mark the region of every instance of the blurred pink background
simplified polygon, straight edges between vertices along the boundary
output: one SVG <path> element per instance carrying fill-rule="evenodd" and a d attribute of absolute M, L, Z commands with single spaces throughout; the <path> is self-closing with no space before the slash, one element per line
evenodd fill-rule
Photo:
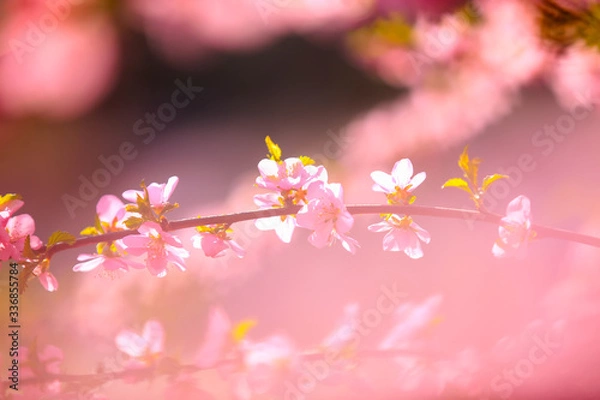
<path fill-rule="evenodd" d="M 383 203 L 382 195 L 371 191 L 370 171 L 388 170 L 401 158 L 410 157 L 417 171 L 427 171 L 427 180 L 417 189 L 418 204 L 472 208 L 463 192 L 440 188 L 447 179 L 461 175 L 455 160 L 467 143 L 472 155 L 482 157 L 482 174 L 506 173 L 511 179 L 498 185 L 487 201 L 489 209 L 502 215 L 509 201 L 522 193 L 531 199 L 534 222 L 600 236 L 599 149 L 600 49 L 575 39 L 558 49 L 544 41 L 539 3 L 513 0 L 475 2 L 477 21 L 469 25 L 456 8 L 461 2 L 415 2 L 362 0 L 302 1 L 112 1 L 79 0 L 50 2 L 14 0 L 0 6 L 0 155 L 1 193 L 20 193 L 26 201 L 22 211 L 35 217 L 37 235 L 44 240 L 57 229 L 76 233 L 93 222 L 96 200 L 103 194 L 119 194 L 141 182 L 164 182 L 175 174 L 181 181 L 172 199 L 182 205 L 170 215 L 171 219 L 254 209 L 256 165 L 265 155 L 264 137 L 269 134 L 282 148 L 285 156 L 310 155 L 328 168 L 330 181 L 343 183 L 346 203 Z M 273 232 L 258 232 L 250 222 L 234 225 L 236 238 L 247 250 L 246 258 L 209 259 L 190 246 L 191 229 L 180 234 L 191 254 L 186 273 L 173 270 L 160 280 L 141 270 L 110 277 L 100 273 L 74 273 L 78 250 L 63 252 L 52 259 L 51 270 L 61 283 L 58 292 L 48 293 L 35 281 L 21 298 L 21 346 L 36 341 L 63 349 L 62 373 L 92 374 L 100 363 L 118 371 L 121 358 L 113 339 L 123 329 L 141 330 L 147 319 L 160 320 L 166 329 L 165 354 L 191 363 L 205 335 L 209 309 L 221 306 L 234 322 L 251 317 L 259 322 L 248 336 L 257 341 L 278 333 L 288 336 L 299 350 L 315 349 L 336 326 L 348 304 L 357 303 L 362 311 L 374 307 L 384 285 L 395 284 L 413 305 L 440 294 L 443 302 L 433 313 L 436 322 L 416 335 L 428 352 L 452 359 L 469 353 L 464 372 L 453 362 L 441 390 L 430 380 L 435 359 L 407 367 L 410 376 L 400 375 L 392 358 L 359 359 L 351 374 L 372 385 L 371 392 L 361 392 L 348 382 L 319 383 L 306 399 L 491 398 L 597 398 L 600 391 L 597 368 L 600 352 L 594 333 L 600 326 L 600 249 L 550 239 L 533 242 L 525 259 L 495 259 L 491 253 L 498 227 L 480 222 L 414 217 L 433 237 L 420 261 L 382 250 L 382 236 L 366 230 L 378 217 L 357 215 L 352 234 L 362 246 L 354 256 L 337 246 L 319 251 L 307 242 L 308 232 L 298 230 L 290 244 L 282 244 Z M 136 152 L 84 206 L 69 210 L 64 195 L 79 197 L 80 184 L 104 167 L 100 158 L 116 155 L 127 141 Z M 112 381 L 98 390 L 109 399 L 174 399 L 163 378 L 137 384 Z M 560 336 L 556 350 L 517 384 L 505 377 L 549 331 Z M 218 399 L 234 398 L 234 385 L 214 370 L 193 374 L 195 384 Z M 162 115 L 175 90 L 189 83 L 198 88 L 172 118 L 153 128 L 147 113 Z M 375 349 L 394 326 L 394 317 L 387 316 L 359 343 L 362 349 Z M 581 13 L 596 2 L 574 2 L 573 9 Z M 284 390 L 252 398 L 286 398 Z M 8 297 L 3 286 L 0 307 L 8 311 Z M 438 38 L 440 51 L 429 52 L 432 38 Z M 8 281 L 7 263 L 2 264 L 0 278 Z M 7 351 L 1 350 L 0 363 L 8 365 Z M 415 56 L 428 57 L 415 69 Z M 2 335 L 2 349 L 8 348 L 7 335 Z"/>

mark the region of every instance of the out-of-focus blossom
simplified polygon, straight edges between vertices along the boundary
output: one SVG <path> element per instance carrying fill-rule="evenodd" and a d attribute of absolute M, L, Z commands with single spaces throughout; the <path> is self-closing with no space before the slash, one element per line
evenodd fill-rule
<path fill-rule="evenodd" d="M 304 0 L 277 1 L 271 0 L 254 0 L 240 2 L 236 0 L 223 0 L 218 2 L 185 0 L 170 1 L 164 0 L 130 0 L 128 3 L 133 16 L 130 20 L 146 33 L 157 48 L 171 60 L 185 62 L 215 50 L 247 50 L 268 44 L 281 35 L 292 32 L 309 33 L 340 31 L 366 15 L 372 8 L 373 4 L 371 0 L 322 1 Z"/>
<path fill-rule="evenodd" d="M 531 218 L 530 200 L 526 197 L 521 195 L 511 201 L 507 207 L 506 216 L 501 219 L 501 224 L 499 228 L 499 234 L 500 238 L 496 241 L 492 249 L 493 256 L 502 257 L 513 255 L 523 256 L 529 241 L 534 238 L 535 234 L 531 228 L 532 223 Z"/>
<path fill-rule="evenodd" d="M 343 200 L 343 190 L 341 184 L 331 183 L 330 185 L 320 181 L 315 181 L 308 186 L 307 193 L 308 203 L 297 213 L 297 221 L 299 226 L 313 230 L 313 232 L 308 239 L 311 244 L 318 248 L 322 248 L 334 244 L 336 240 L 340 240 L 344 248 L 353 254 L 358 246 L 357 240 L 345 235 L 353 227 L 354 219 L 347 210 Z"/>
<path fill-rule="evenodd" d="M 407 303 L 400 305 L 394 313 L 395 325 L 379 344 L 378 348 L 383 350 L 388 349 L 407 349 L 415 342 L 428 326 L 432 326 L 435 323 L 438 311 L 442 301 L 442 296 L 436 295 L 428 298 L 419 304 Z"/>
<path fill-rule="evenodd" d="M 9 51 L 0 61 L 0 112 L 14 116 L 37 115 L 54 118 L 70 118 L 78 116 L 92 109 L 111 89 L 115 80 L 118 61 L 118 43 L 117 32 L 107 16 L 97 13 L 84 12 L 70 2 L 61 3 L 67 7 L 55 14 L 42 0 L 9 7 L 10 12 L 0 31 L 0 47 Z"/>
<path fill-rule="evenodd" d="M 7 219 L 0 218 L 0 261 L 12 259 L 17 261 L 21 259 L 27 236 L 30 238 L 30 244 L 32 249 L 38 249 L 42 246 L 42 242 L 38 237 L 34 235 L 35 229 L 35 223 L 32 217 L 27 214 L 16 215 Z"/>
<path fill-rule="evenodd" d="M 406 255 L 413 259 L 417 259 L 423 257 L 423 251 L 420 242 L 421 241 L 427 244 L 430 242 L 431 238 L 430 234 L 420 226 L 409 216 L 401 216 L 391 214 L 386 217 L 384 221 L 371 225 L 367 228 L 373 232 L 387 232 L 383 240 L 383 249 L 386 251 L 404 251 Z"/>
<path fill-rule="evenodd" d="M 213 225 L 197 227 L 198 233 L 192 236 L 193 247 L 204 251 L 205 255 L 209 257 L 219 257 L 225 255 L 226 249 L 231 249 L 237 257 L 242 258 L 246 251 L 235 241 L 229 235 L 232 231 L 227 224 L 216 224 Z"/>
<path fill-rule="evenodd" d="M 558 59 L 552 72 L 549 81 L 557 96 L 562 105 L 568 108 L 573 108 L 577 106 L 590 106 L 600 104 L 600 51 L 578 43 L 567 48 L 564 55 Z"/>
<path fill-rule="evenodd" d="M 154 364 L 162 354 L 164 349 L 164 330 L 162 324 L 158 321 L 154 320 L 150 320 L 145 323 L 141 335 L 131 330 L 123 330 L 115 337 L 115 344 L 119 350 L 131 357 L 126 364 L 126 368 L 138 368 Z"/>
<path fill-rule="evenodd" d="M 164 399 L 167 400 L 211 400 L 216 398 L 210 394 L 197 386 L 195 377 L 188 375 L 176 377 L 173 381 L 169 383 L 164 393 Z"/>
<path fill-rule="evenodd" d="M 166 183 L 161 184 L 154 182 L 147 186 L 148 198 L 151 206 L 156 207 L 161 207 L 166 204 L 176 188 L 180 178 L 176 176 L 171 176 Z M 122 197 L 130 202 L 135 203 L 138 197 L 145 198 L 145 194 L 143 191 L 133 190 L 128 190 L 123 192 Z"/>
<path fill-rule="evenodd" d="M 19 356 L 20 368 L 19 373 L 20 379 L 25 380 L 43 376 L 47 374 L 58 374 L 62 371 L 60 367 L 64 357 L 62 350 L 56 346 L 50 345 L 45 346 L 40 350 L 36 345 L 29 347 L 21 347 L 19 350 Z M 19 385 L 19 394 L 25 399 L 40 399 L 49 396 L 55 396 L 61 393 L 63 384 L 58 380 L 43 381 L 40 385 Z"/>
<path fill-rule="evenodd" d="M 500 85 L 510 88 L 517 88 L 539 76 L 550 56 L 542 45 L 539 35 L 538 13 L 534 2 L 525 2 L 517 0 L 506 0 L 499 2 L 481 2 L 480 8 L 483 15 L 483 22 L 477 36 L 477 58 L 479 58 L 483 68 L 488 69 L 490 73 L 496 75 L 491 77 Z"/>
<path fill-rule="evenodd" d="M 411 193 L 415 189 L 426 179 L 426 172 L 421 172 L 413 176 L 413 167 L 412 163 L 407 157 L 395 163 L 391 175 L 381 171 L 375 171 L 371 173 L 371 177 L 375 183 L 372 188 L 374 191 L 386 193 L 389 204 L 410 204 L 415 200 L 415 196 Z"/>
<path fill-rule="evenodd" d="M 228 345 L 231 345 L 231 339 L 232 325 L 226 313 L 220 308 L 212 308 L 209 313 L 206 332 L 203 343 L 196 355 L 196 363 L 199 367 L 204 368 L 213 367 L 224 355 Z"/>
<path fill-rule="evenodd" d="M 185 263 L 184 258 L 189 258 L 189 252 L 183 248 L 181 240 L 168 232 L 164 232 L 159 224 L 154 222 L 146 222 L 138 228 L 139 235 L 133 235 L 127 236 L 122 240 L 124 249 L 127 253 L 136 256 L 145 256 L 145 260 L 146 266 L 151 274 L 160 277 L 166 276 L 167 271 L 167 266 L 169 263 L 177 266 L 180 270 L 185 271 Z"/>
<path fill-rule="evenodd" d="M 281 336 L 272 336 L 260 342 L 253 342 L 245 340 L 240 343 L 240 349 L 242 356 L 243 368 L 243 372 L 233 376 L 234 388 L 234 392 L 237 399 L 244 400 L 250 400 L 256 396 L 269 393 L 279 386 L 278 384 L 290 373 L 296 362 L 296 350 L 291 342 L 287 337 Z"/>
<path fill-rule="evenodd" d="M 444 390 L 448 387 L 461 390 L 461 392 L 473 394 L 479 389 L 474 379 L 476 374 L 479 370 L 479 358 L 473 349 L 468 349 L 458 353 L 457 355 L 451 358 L 432 362 L 428 362 L 418 357 L 409 356 L 399 360 L 398 367 L 399 369 L 396 382 L 399 389 L 405 391 L 417 393 L 421 396 L 434 398 L 443 394 Z"/>
<path fill-rule="evenodd" d="M 437 34 L 432 26 L 426 28 L 440 37 L 430 39 L 430 46 L 438 46 L 439 51 L 427 51 L 423 49 L 408 54 L 418 70 L 417 77 L 409 80 L 417 84 L 409 95 L 391 103 L 380 106 L 360 117 L 349 125 L 348 134 L 355 139 L 344 157 L 349 164 L 366 168 L 396 156 L 400 150 L 404 152 L 418 150 L 421 146 L 434 144 L 444 147 L 448 147 L 477 133 L 494 121 L 508 113 L 515 102 L 519 88 L 541 75 L 549 55 L 540 43 L 534 5 L 514 0 L 498 2 L 479 2 L 481 15 L 475 23 L 470 25 L 458 25 L 456 30 L 449 29 L 450 34 L 459 34 L 457 40 L 447 40 L 448 35 L 441 34 L 445 29 L 440 25 Z M 415 41 L 424 42 L 413 29 L 411 39 L 406 46 L 411 49 Z M 407 62 L 397 62 L 399 74 L 403 74 L 407 66 Z M 515 28 L 508 21 L 515 21 Z"/>

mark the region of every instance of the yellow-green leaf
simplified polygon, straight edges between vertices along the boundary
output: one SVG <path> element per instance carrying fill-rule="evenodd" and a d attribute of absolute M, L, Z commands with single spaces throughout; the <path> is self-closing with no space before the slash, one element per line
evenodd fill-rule
<path fill-rule="evenodd" d="M 459 158 L 458 164 L 461 169 L 464 173 L 466 178 L 477 188 L 477 179 L 479 166 L 481 162 L 481 158 L 476 158 L 470 159 L 468 152 L 468 144 L 464 149 L 462 153 Z"/>
<path fill-rule="evenodd" d="M 482 188 L 483 192 L 485 192 L 493 182 L 498 181 L 496 180 L 505 179 L 509 177 L 507 175 L 499 174 L 492 174 L 494 175 L 489 175 L 484 178 L 483 181 Z"/>
<path fill-rule="evenodd" d="M 266 145 L 268 149 L 269 153 L 268 155 L 269 159 L 279 162 L 281 161 L 281 157 L 282 153 L 281 148 L 275 143 L 271 140 L 270 136 L 266 136 L 265 141 Z"/>
<path fill-rule="evenodd" d="M 7 194 L 0 196 L 0 207 L 7 203 L 11 201 L 18 200 L 22 200 L 22 197 L 18 194 L 11 193 Z"/>
<path fill-rule="evenodd" d="M 250 329 L 257 325 L 257 320 L 247 319 L 243 320 L 233 327 L 232 332 L 233 339 L 237 344 L 244 339 Z"/>
<path fill-rule="evenodd" d="M 315 164 L 315 161 L 311 158 L 307 156 L 300 156 L 299 158 L 304 166 L 312 165 Z"/>
<path fill-rule="evenodd" d="M 451 187 L 455 187 L 463 190 L 471 194 L 472 192 L 470 188 L 468 183 L 463 179 L 461 178 L 452 178 L 447 181 L 442 185 L 442 189 L 444 188 Z"/>
<path fill-rule="evenodd" d="M 48 240 L 47 247 L 49 248 L 59 243 L 63 243 L 72 244 L 76 241 L 76 237 L 69 233 L 64 231 L 57 231 L 53 233 L 52 233 Z"/>
<path fill-rule="evenodd" d="M 24 242 L 23 254 L 23 258 L 24 257 L 28 259 L 32 259 L 36 258 L 36 255 L 34 251 L 31 247 L 30 240 L 30 235 L 27 235 Z"/>
<path fill-rule="evenodd" d="M 98 230 L 94 227 L 90 226 L 85 228 L 80 232 L 80 235 L 87 236 L 94 236 L 98 234 L 97 231 Z"/>

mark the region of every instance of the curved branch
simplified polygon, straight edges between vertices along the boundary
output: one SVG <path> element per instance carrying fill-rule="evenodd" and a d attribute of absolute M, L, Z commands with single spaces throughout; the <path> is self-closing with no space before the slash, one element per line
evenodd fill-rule
<path fill-rule="evenodd" d="M 428 206 L 414 206 L 365 204 L 348 205 L 347 210 L 352 214 L 381 214 L 390 213 L 456 219 L 469 219 L 498 225 L 502 217 L 501 215 L 474 210 Z M 240 222 L 275 216 L 294 215 L 300 210 L 301 206 L 290 206 L 288 207 L 247 211 L 235 213 L 183 219 L 168 222 L 165 227 L 165 231 L 172 231 L 205 225 L 220 224 L 232 224 Z M 584 244 L 600 248 L 600 238 L 592 236 L 536 224 L 532 224 L 532 229 L 537 232 L 539 238 L 552 238 Z M 51 256 L 58 252 L 93 244 L 117 240 L 136 233 L 138 230 L 125 230 L 123 231 L 106 233 L 101 235 L 79 238 L 72 244 L 60 243 L 54 246 L 48 251 L 47 256 Z"/>

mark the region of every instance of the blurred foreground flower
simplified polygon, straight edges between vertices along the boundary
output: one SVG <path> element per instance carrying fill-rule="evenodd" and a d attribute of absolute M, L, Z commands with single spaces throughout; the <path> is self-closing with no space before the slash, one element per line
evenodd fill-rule
<path fill-rule="evenodd" d="M 492 253 L 497 257 L 502 257 L 514 255 L 520 256 L 524 256 L 529 241 L 535 237 L 535 232 L 531 230 L 531 221 L 530 200 L 526 197 L 521 195 L 511 201 L 507 207 L 506 216 L 502 218 L 499 233 L 500 237 L 493 246 Z"/>

